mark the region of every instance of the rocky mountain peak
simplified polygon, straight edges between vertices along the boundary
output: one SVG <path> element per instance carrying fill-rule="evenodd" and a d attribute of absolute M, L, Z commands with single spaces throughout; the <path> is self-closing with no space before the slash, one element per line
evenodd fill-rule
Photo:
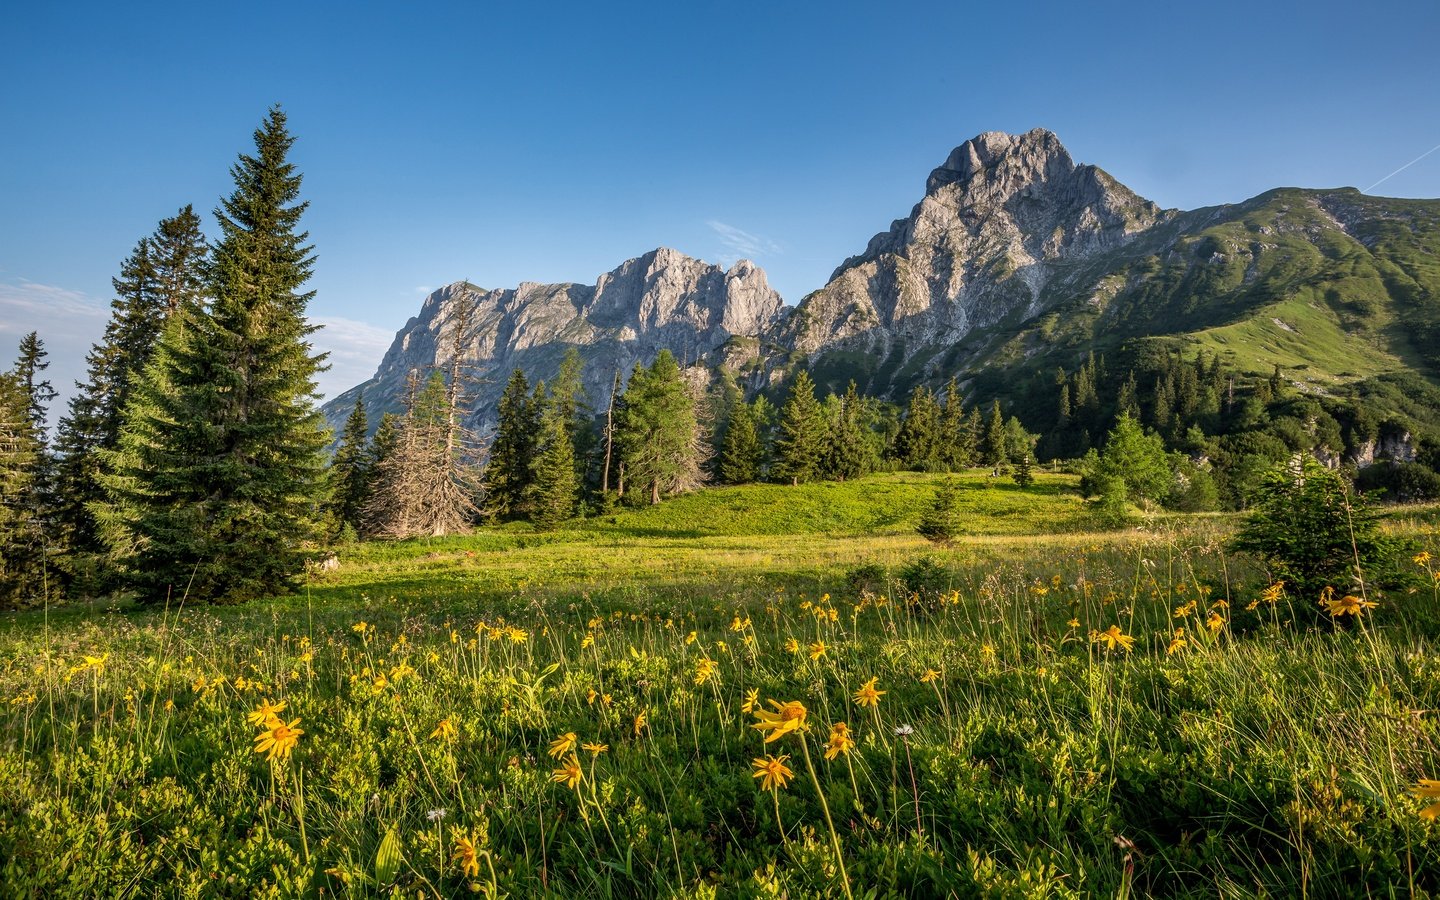
<path fill-rule="evenodd" d="M 943 165 L 933 170 L 927 183 L 927 194 L 933 193 L 942 186 L 959 182 L 966 183 L 986 177 L 1002 180 L 1038 181 L 1068 175 L 1076 166 L 1054 132 L 1037 128 L 1018 136 L 1002 132 L 987 132 L 969 140 L 953 150 Z"/>

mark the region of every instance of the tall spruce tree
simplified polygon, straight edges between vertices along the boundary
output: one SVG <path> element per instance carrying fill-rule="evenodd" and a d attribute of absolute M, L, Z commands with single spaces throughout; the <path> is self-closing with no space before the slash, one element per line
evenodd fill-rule
<path fill-rule="evenodd" d="M 548 531 L 575 515 L 579 491 L 579 483 L 576 472 L 574 444 L 571 428 L 573 409 L 568 411 L 565 401 L 552 395 L 545 404 L 541 417 L 541 431 L 536 454 L 533 460 L 528 502 L 531 520 L 537 528 Z"/>
<path fill-rule="evenodd" d="M 302 568 L 305 545 L 320 536 L 326 482 L 323 450 L 329 437 L 315 403 L 314 378 L 323 361 L 307 340 L 312 331 L 304 311 L 313 294 L 302 290 L 315 260 L 298 223 L 308 204 L 298 201 L 302 178 L 287 158 L 294 141 L 277 106 L 254 133 L 255 155 L 242 154 L 231 170 L 236 190 L 214 211 L 222 233 L 208 266 L 209 308 L 177 307 L 166 322 L 149 363 L 125 406 L 118 450 L 102 453 L 109 504 L 103 514 L 108 540 L 128 565 L 128 581 L 147 602 L 173 593 L 220 602 L 240 601 L 289 589 Z"/>
<path fill-rule="evenodd" d="M 371 492 L 375 461 L 372 447 L 369 442 L 367 415 L 362 392 L 358 397 L 343 430 L 341 440 L 331 464 L 332 508 L 336 529 L 342 533 L 347 527 L 357 535 L 362 529 L 364 512 Z"/>
<path fill-rule="evenodd" d="M 627 479 L 648 487 L 650 503 L 657 504 L 665 494 L 698 486 L 701 480 L 700 469 L 703 441 L 694 397 L 684 381 L 680 368 L 669 350 L 662 350 L 648 369 L 637 365 L 630 378 L 618 413 L 616 431 Z"/>
<path fill-rule="evenodd" d="M 834 421 L 830 423 L 824 467 L 827 476 L 842 481 L 864 475 L 870 470 L 872 461 L 865 430 L 861 423 L 864 402 L 858 393 L 856 383 L 852 380 L 848 385 L 846 393 L 840 398 Z"/>
<path fill-rule="evenodd" d="M 982 464 L 998 467 L 1007 464 L 1007 435 L 1004 418 L 1001 412 L 999 401 L 995 400 L 993 404 L 980 447 L 980 456 Z"/>
<path fill-rule="evenodd" d="M 70 566 L 93 570 L 94 556 L 103 546 L 92 510 L 106 500 L 101 481 L 101 452 L 118 448 L 121 417 L 132 390 L 149 360 L 156 340 L 172 312 L 184 307 L 194 314 L 200 310 L 205 292 L 204 269 L 209 248 L 193 208 L 187 204 L 175 216 L 162 220 L 152 234 L 140 240 L 112 282 L 115 294 L 104 336 L 87 355 L 87 376 L 70 400 L 67 415 L 60 419 L 56 439 L 58 500 L 57 515 L 60 537 L 70 553 Z M 102 588 L 103 582 L 94 580 L 86 588 Z"/>
<path fill-rule="evenodd" d="M 827 442 L 826 425 L 820 404 L 815 395 L 814 383 L 807 371 L 801 369 L 797 374 L 780 415 L 779 436 L 776 442 L 776 474 L 789 479 L 793 485 L 812 480 L 819 476 L 824 459 Z"/>
<path fill-rule="evenodd" d="M 0 375 L 0 608 L 13 608 L 34 604 L 42 599 L 45 588 L 45 542 L 36 507 L 37 475 L 41 453 L 41 443 L 30 412 L 30 395 L 19 378 L 10 372 Z"/>
<path fill-rule="evenodd" d="M 503 521 L 523 516 L 532 476 L 532 463 L 536 452 L 539 423 L 539 410 L 535 407 L 528 382 L 522 370 L 515 368 L 499 400 L 497 431 L 489 451 L 489 459 L 485 473 L 486 495 L 486 511 L 493 518 Z"/>
<path fill-rule="evenodd" d="M 731 408 L 728 425 L 725 430 L 720 452 L 719 477 L 724 484 L 743 484 L 753 482 L 759 478 L 761 465 L 763 461 L 763 447 L 751 405 L 739 400 Z"/>
<path fill-rule="evenodd" d="M 54 400 L 57 394 L 49 380 L 43 377 L 44 370 L 49 367 L 48 354 L 37 332 L 33 331 L 24 336 L 19 345 L 13 372 L 25 393 L 27 400 L 27 411 L 37 435 L 43 440 L 49 404 Z"/>

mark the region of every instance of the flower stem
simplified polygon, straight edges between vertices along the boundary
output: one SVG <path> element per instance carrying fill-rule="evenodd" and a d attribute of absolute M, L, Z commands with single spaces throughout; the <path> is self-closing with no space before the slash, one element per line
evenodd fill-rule
<path fill-rule="evenodd" d="M 800 740 L 808 771 L 822 807 L 830 834 L 842 880 L 842 884 L 847 900 L 854 900 L 850 887 L 837 832 L 834 826 L 829 807 L 817 776 L 808 748 L 808 741 L 802 733 Z"/>

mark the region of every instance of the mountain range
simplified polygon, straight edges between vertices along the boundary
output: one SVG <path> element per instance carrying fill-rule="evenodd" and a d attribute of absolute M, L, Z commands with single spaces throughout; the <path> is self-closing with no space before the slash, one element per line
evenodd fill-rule
<path fill-rule="evenodd" d="M 569 347 L 580 350 L 589 400 L 603 408 L 615 376 L 669 348 L 684 363 L 731 370 L 753 392 L 780 385 L 796 366 L 807 366 L 822 389 L 841 390 L 851 378 L 872 395 L 897 399 L 917 383 L 939 384 L 955 373 L 971 398 L 988 401 L 1062 368 L 1075 368 L 1092 350 L 1124 358 L 1157 349 L 1205 349 L 1237 372 L 1268 376 L 1276 366 L 1303 391 L 1339 393 L 1365 380 L 1403 371 L 1440 384 L 1440 201 L 1375 198 L 1354 190 L 1278 188 L 1243 202 L 1186 211 L 1160 209 L 1094 165 L 1076 165 L 1055 134 L 1038 128 L 1019 136 L 990 131 L 960 145 L 930 174 L 921 201 L 835 270 L 827 284 L 788 308 L 750 260 L 722 269 L 665 247 L 626 261 L 591 285 L 523 283 L 512 289 L 485 289 L 460 281 L 435 291 L 400 332 L 371 379 L 325 404 L 326 417 L 337 430 L 362 390 L 371 414 L 402 409 L 408 374 L 447 366 L 457 353 L 473 380 L 470 426 L 483 433 L 493 425 L 497 400 L 511 369 L 521 368 L 532 381 L 553 378 Z"/>

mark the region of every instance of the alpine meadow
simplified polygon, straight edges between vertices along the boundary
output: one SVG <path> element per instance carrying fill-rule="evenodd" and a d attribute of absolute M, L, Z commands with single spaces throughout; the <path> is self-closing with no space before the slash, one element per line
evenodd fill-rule
<path fill-rule="evenodd" d="M 934 74 L 964 22 L 937 8 L 884 19 L 776 48 L 766 25 L 732 40 L 766 60 L 794 122 L 728 94 L 761 75 L 731 63 L 722 82 L 698 20 L 582 24 L 578 8 L 511 49 L 512 11 L 416 40 L 410 22 L 295 25 L 317 61 L 289 71 L 295 90 L 254 74 L 238 121 L 227 94 L 204 106 L 179 78 L 166 81 L 205 123 L 188 149 L 116 156 L 114 203 L 159 202 L 107 257 L 108 308 L 35 280 L 0 246 L 0 334 L 14 358 L 0 375 L 0 897 L 762 898 L 1427 897 L 1440 895 L 1440 199 L 1418 199 L 1440 156 L 1420 155 L 1366 189 L 1273 187 L 1233 203 L 1168 209 L 1072 153 L 1050 129 L 952 133 L 919 171 L 899 172 L 911 208 L 797 292 L 789 281 L 819 244 L 731 226 L 694 197 L 733 197 L 844 181 L 795 234 L 884 196 L 875 135 L 821 127 L 850 80 L 824 84 L 781 51 L 827 41 L 858 70 L 873 39 L 909 77 L 844 109 L 894 107 L 892 141 L 921 142 L 908 92 Z M 1151 171 L 1126 157 L 1113 170 L 1157 199 L 1176 182 L 1237 185 L 1154 135 L 1185 120 L 1161 102 L 1132 140 L 1168 160 Z M 1158 66 L 1154 77 L 1205 115 L 1230 114 L 1240 82 L 1220 72 L 1211 86 Z M 1035 50 L 1001 49 L 997 22 L 976 10 L 995 39 L 984 66 L 1072 50 L 1038 23 Z M 1289 81 L 1297 96 L 1256 100 L 1257 149 L 1313 89 Z M 677 117 L 673 78 L 727 113 L 723 129 Z M 516 240 L 470 258 L 434 235 L 467 231 Z M 48 237 L 79 271 L 93 235 L 74 223 Z M 631 113 L 645 140 L 592 118 L 599 103 Z M 471 271 L 485 279 L 420 280 L 413 260 Z M 110 166 L 52 139 L 58 167 Z M 455 146 L 503 174 L 441 168 Z M 383 329 L 363 321 L 369 291 L 391 294 Z M 722 244 L 697 251 L 683 224 L 698 217 Z M 684 65 L 671 46 L 613 45 L 686 33 Z M 486 96 L 483 119 L 446 78 Z M 1374 188 L 1404 177 L 1411 197 L 1382 197 Z M 1065 101 L 1035 106 L 1071 128 Z M 507 219 L 521 194 L 542 212 Z M 228 50 L 206 65 L 243 74 Z M 996 83 L 1011 105 L 1032 94 Z M 406 105 L 433 115 L 420 132 Z"/>

